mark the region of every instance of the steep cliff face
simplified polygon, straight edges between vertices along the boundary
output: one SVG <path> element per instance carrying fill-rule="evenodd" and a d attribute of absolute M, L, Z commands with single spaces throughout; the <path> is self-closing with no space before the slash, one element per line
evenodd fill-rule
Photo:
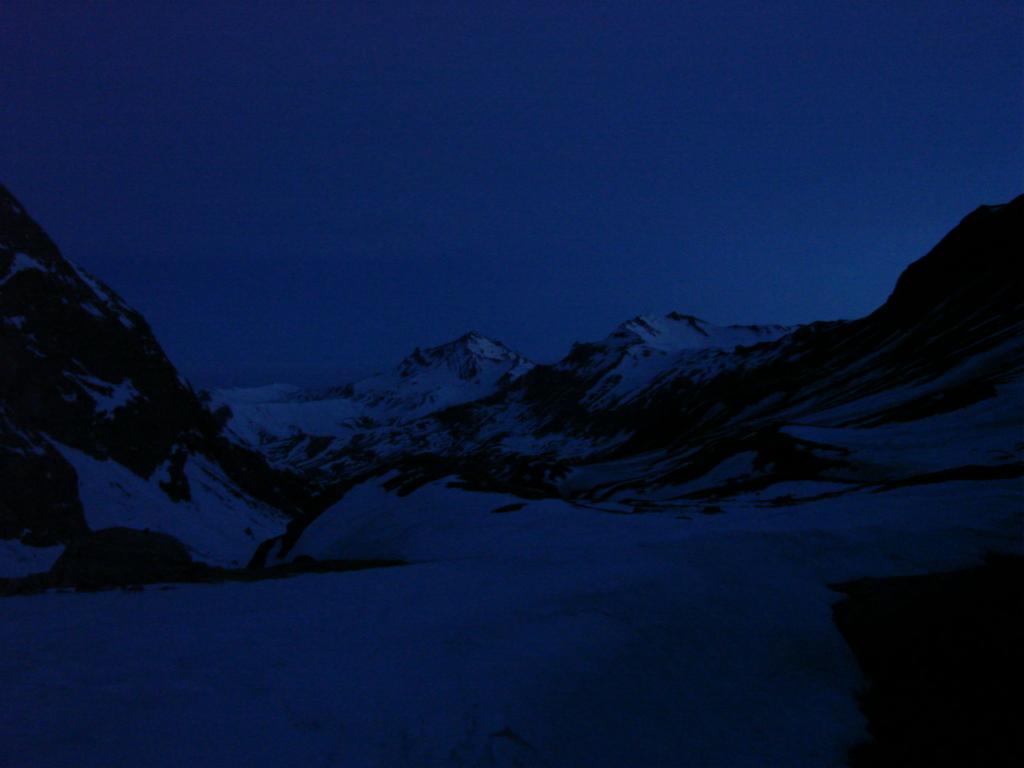
<path fill-rule="evenodd" d="M 0 350 L 5 363 L 0 395 L 11 417 L 63 443 L 101 457 L 111 458 L 141 475 L 149 475 L 164 461 L 183 434 L 196 429 L 202 408 L 167 359 L 142 316 L 127 306 L 110 288 L 62 257 L 56 246 L 6 190 L 0 189 Z"/>
<path fill-rule="evenodd" d="M 111 508 L 118 507 L 131 521 L 151 524 L 173 528 L 198 513 L 209 488 L 270 520 L 297 500 L 289 497 L 287 477 L 270 472 L 261 458 L 234 446 L 220 436 L 218 422 L 170 363 L 143 317 L 104 284 L 62 256 L 55 244 L 7 190 L 0 187 L 0 485 L 0 536 L 39 545 L 65 542 L 100 522 L 110 522 Z M 129 490 L 118 477 L 123 472 L 146 488 L 146 499 Z"/>

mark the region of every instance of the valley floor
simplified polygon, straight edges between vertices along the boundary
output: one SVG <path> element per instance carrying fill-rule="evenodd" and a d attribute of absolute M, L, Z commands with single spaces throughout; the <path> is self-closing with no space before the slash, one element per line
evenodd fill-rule
<path fill-rule="evenodd" d="M 791 506 L 764 507 L 753 500 L 723 505 L 725 514 L 680 519 L 672 514 L 613 515 L 549 500 L 499 515 L 469 507 L 434 508 L 432 518 L 408 503 L 410 518 L 385 518 L 383 538 L 349 531 L 347 557 L 407 556 L 414 564 L 405 567 L 247 583 L 156 586 L 140 592 L 56 593 L 5 599 L 0 604 L 0 692 L 6 705 L 0 728 L 2 766 L 372 766 L 832 766 L 845 764 L 849 747 L 867 738 L 866 722 L 856 703 L 864 681 L 853 654 L 832 621 L 836 582 L 948 570 L 980 563 L 986 551 L 1021 551 L 1021 482 L 1011 480 L 920 485 L 881 493 L 860 492 Z M 487 509 L 500 509 L 510 497 L 451 492 L 451 504 L 472 495 Z M 429 489 L 431 504 L 445 504 L 446 488 Z M 384 538 L 404 551 L 380 552 Z"/>

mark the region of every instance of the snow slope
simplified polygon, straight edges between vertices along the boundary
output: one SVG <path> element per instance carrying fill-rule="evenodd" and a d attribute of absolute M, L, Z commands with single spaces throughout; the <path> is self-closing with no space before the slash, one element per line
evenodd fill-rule
<path fill-rule="evenodd" d="M 56 545 L 48 547 L 41 547 L 29 546 L 17 540 L 0 540 L 0 578 L 15 578 L 34 573 L 45 572 L 50 568 L 64 550 L 63 545 Z"/>
<path fill-rule="evenodd" d="M 0 633 L 0 693 L 17 703 L 0 722 L 0 741 L 12 766 L 182 765 L 457 766 L 820 766 L 840 764 L 848 746 L 866 735 L 855 697 L 861 681 L 852 655 L 831 623 L 832 581 L 958 567 L 975 561 L 988 549 L 1019 549 L 1021 488 L 1015 481 L 921 486 L 773 509 L 738 502 L 717 516 L 617 515 L 550 501 L 493 514 L 511 498 L 498 494 L 472 494 L 436 483 L 403 499 L 371 487 L 353 496 L 331 529 L 315 539 L 319 551 L 348 556 L 404 554 L 417 560 L 407 567 L 261 582 L 89 594 L 53 594 L 5 601 Z"/>
<path fill-rule="evenodd" d="M 216 463 L 201 455 L 188 456 L 183 470 L 191 491 L 189 500 L 172 501 L 159 484 L 168 480 L 166 467 L 147 479 L 141 478 L 113 460 L 100 461 L 67 446 L 55 446 L 74 468 L 78 478 L 80 496 L 88 525 L 93 530 L 115 527 L 145 529 L 172 535 L 187 547 L 194 560 L 227 567 L 245 567 L 260 541 L 283 533 L 288 519 L 278 511 L 260 502 L 237 489 Z"/>

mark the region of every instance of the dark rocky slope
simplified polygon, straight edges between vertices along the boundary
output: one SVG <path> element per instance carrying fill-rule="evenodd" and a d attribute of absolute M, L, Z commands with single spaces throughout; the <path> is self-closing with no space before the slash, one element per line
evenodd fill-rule
<path fill-rule="evenodd" d="M 113 460 L 141 478 L 160 477 L 160 486 L 171 501 L 188 501 L 192 493 L 183 469 L 189 456 L 203 455 L 220 467 L 237 489 L 276 508 L 294 513 L 309 499 L 299 484 L 288 473 L 271 471 L 260 456 L 229 442 L 221 434 L 221 425 L 170 363 L 143 317 L 125 304 L 110 288 L 64 258 L 56 246 L 7 189 L 0 187 L 0 486 L 0 536 L 38 545 L 69 541 L 88 530 L 73 468 L 50 441 L 68 446 L 99 460 Z"/>
<path fill-rule="evenodd" d="M 1024 559 L 1019 555 L 992 556 L 983 567 L 960 571 L 884 579 L 865 579 L 835 586 L 847 596 L 834 607 L 834 620 L 855 654 L 868 680 L 860 704 L 868 718 L 872 741 L 857 745 L 850 754 L 853 768 L 889 766 L 903 768 L 950 766 L 1016 766 L 1024 762 L 1024 732 L 1019 728 L 1024 716 L 1021 694 L 1024 683 Z"/>

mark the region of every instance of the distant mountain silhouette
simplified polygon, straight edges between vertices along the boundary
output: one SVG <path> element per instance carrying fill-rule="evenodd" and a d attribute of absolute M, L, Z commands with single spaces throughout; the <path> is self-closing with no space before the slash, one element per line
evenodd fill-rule
<path fill-rule="evenodd" d="M 798 326 L 714 326 L 687 314 L 633 317 L 599 341 L 579 343 L 555 365 L 535 365 L 500 343 L 473 332 L 441 346 L 414 351 L 391 371 L 319 391 L 287 386 L 226 390 L 202 398 L 177 374 L 143 318 L 100 281 L 68 261 L 10 193 L 0 188 L 0 432 L 0 535 L 32 545 L 65 543 L 83 535 L 97 518 L 113 525 L 148 525 L 181 537 L 196 558 L 236 562 L 264 540 L 282 541 L 276 556 L 284 556 L 310 522 L 365 478 L 387 475 L 391 487 L 403 493 L 448 476 L 470 488 L 495 490 L 525 498 L 557 498 L 589 503 L 628 499 L 641 507 L 670 499 L 712 499 L 791 480 L 896 483 L 913 481 L 913 471 L 880 465 L 800 436 L 798 428 L 874 427 L 929 418 L 990 399 L 1024 372 L 1024 291 L 1019 264 L 1024 248 L 1024 198 L 976 210 L 901 275 L 889 300 L 866 318 Z M 1002 474 L 1019 472 L 1019 456 L 992 460 Z"/>

